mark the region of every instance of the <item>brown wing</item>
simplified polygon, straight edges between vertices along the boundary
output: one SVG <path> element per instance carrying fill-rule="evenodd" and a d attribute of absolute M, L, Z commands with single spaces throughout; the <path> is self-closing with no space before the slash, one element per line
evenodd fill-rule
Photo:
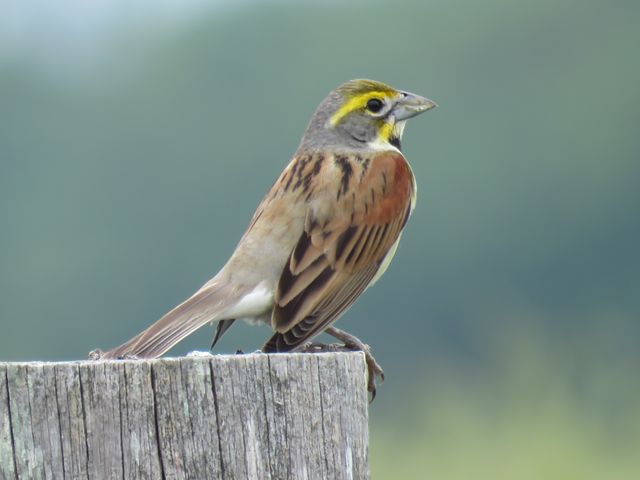
<path fill-rule="evenodd" d="M 272 319 L 273 327 L 277 332 L 264 347 L 265 351 L 286 351 L 294 349 L 324 330 L 344 312 L 367 287 L 375 276 L 384 260 L 398 239 L 411 211 L 415 188 L 411 169 L 402 155 L 395 152 L 385 152 L 366 157 L 335 156 L 322 167 L 328 169 L 319 176 L 324 182 L 310 200 L 310 208 L 306 218 L 304 231 L 292 252 L 279 280 Z"/>

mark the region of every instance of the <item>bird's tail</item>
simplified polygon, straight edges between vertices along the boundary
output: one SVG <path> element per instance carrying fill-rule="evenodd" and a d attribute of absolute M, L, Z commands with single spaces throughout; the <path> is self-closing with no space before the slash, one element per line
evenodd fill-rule
<path fill-rule="evenodd" d="M 225 311 L 236 303 L 246 292 L 242 289 L 234 288 L 230 285 L 225 283 L 221 284 L 210 282 L 188 299 L 166 314 L 155 323 L 142 332 L 120 346 L 106 352 L 100 357 L 104 359 L 115 359 L 130 356 L 141 358 L 155 358 L 162 355 L 180 341 L 207 323 L 222 319 Z"/>

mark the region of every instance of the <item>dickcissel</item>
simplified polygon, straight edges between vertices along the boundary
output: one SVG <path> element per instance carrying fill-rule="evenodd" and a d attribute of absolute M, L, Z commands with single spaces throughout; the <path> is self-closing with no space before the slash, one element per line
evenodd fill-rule
<path fill-rule="evenodd" d="M 181 340 L 207 323 L 218 322 L 213 345 L 237 319 L 269 324 L 275 333 L 263 346 L 263 352 L 283 352 L 300 350 L 316 335 L 325 332 L 343 341 L 347 346 L 365 350 L 369 372 L 369 390 L 375 394 L 375 375 L 382 375 L 382 370 L 362 342 L 332 325 L 368 287 L 374 284 L 387 268 L 397 248 L 402 231 L 415 205 L 416 183 L 410 166 L 401 151 L 401 140 L 406 120 L 436 106 L 435 102 L 376 81 L 359 79 L 347 82 L 329 93 L 314 113 L 293 158 L 258 207 L 247 229 L 226 265 L 192 296 L 126 343 L 102 354 L 101 358 L 152 358 L 160 356 Z"/>

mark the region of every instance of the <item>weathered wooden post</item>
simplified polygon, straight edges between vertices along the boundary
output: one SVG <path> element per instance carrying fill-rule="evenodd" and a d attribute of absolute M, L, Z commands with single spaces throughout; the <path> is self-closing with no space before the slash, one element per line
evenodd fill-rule
<path fill-rule="evenodd" d="M 364 355 L 358 351 L 308 354 L 255 354 L 150 360 L 60 362 L 56 363 L 0 363 L 0 478 L 132 479 L 357 479 L 368 478 L 368 402 Z"/>

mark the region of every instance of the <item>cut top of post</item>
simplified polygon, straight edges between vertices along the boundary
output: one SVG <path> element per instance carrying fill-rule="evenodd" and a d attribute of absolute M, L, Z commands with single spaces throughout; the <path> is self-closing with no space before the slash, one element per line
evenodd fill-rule
<path fill-rule="evenodd" d="M 25 478 L 219 478 L 278 479 L 284 478 L 353 479 L 368 478 L 368 416 L 367 373 L 362 352 L 332 353 L 255 354 L 112 361 L 0 363 L 0 478 Z"/>

